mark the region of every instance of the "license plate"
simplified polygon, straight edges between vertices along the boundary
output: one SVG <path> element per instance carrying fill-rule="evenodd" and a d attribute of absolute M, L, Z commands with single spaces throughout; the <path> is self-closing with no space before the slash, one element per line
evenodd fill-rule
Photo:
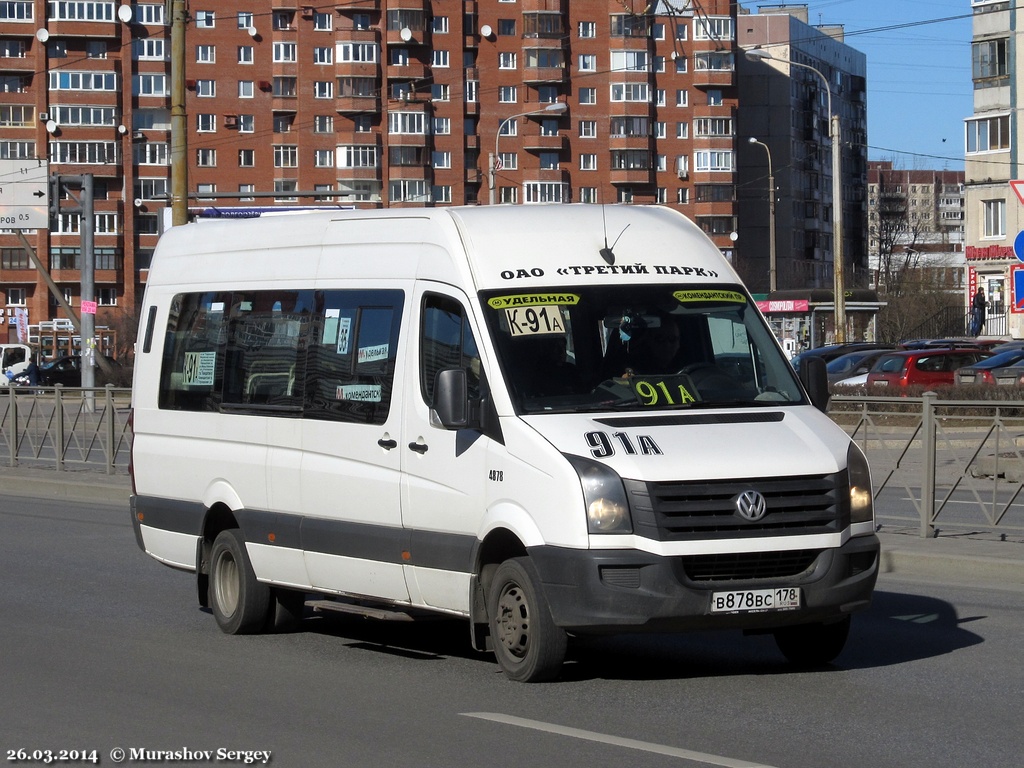
<path fill-rule="evenodd" d="M 776 588 L 775 589 L 743 590 L 712 593 L 710 613 L 740 613 L 773 611 L 798 609 L 801 604 L 801 588 Z"/>
<path fill-rule="evenodd" d="M 876 381 L 872 383 L 876 386 L 888 386 L 889 381 L 885 380 L 876 380 Z"/>

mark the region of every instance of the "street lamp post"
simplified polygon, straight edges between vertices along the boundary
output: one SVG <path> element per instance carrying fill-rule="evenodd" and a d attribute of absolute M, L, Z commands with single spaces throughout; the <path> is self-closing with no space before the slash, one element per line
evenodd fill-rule
<path fill-rule="evenodd" d="M 498 149 L 501 132 L 505 124 L 514 119 L 525 116 L 550 113 L 561 114 L 566 111 L 568 105 L 564 102 L 555 102 L 540 108 L 512 115 L 505 118 L 499 123 L 496 131 L 494 151 L 489 157 L 489 205 L 495 205 L 496 176 L 495 163 L 498 156 Z"/>
<path fill-rule="evenodd" d="M 832 208 L 833 222 L 834 317 L 835 341 L 840 344 L 846 341 L 846 320 L 843 257 L 843 242 L 841 154 L 840 115 L 833 112 L 830 83 L 821 71 L 809 65 L 775 57 L 765 49 L 755 48 L 745 51 L 746 58 L 754 62 L 772 60 L 803 68 L 815 73 L 823 82 L 827 96 L 828 112 L 830 116 L 830 133 L 832 149 L 833 197 Z"/>
<path fill-rule="evenodd" d="M 767 154 L 768 166 L 769 206 L 769 289 L 770 293 L 777 291 L 777 263 L 776 240 L 776 209 L 775 186 L 773 173 L 771 152 L 767 144 L 753 137 L 749 137 L 749 143 L 763 146 Z"/>

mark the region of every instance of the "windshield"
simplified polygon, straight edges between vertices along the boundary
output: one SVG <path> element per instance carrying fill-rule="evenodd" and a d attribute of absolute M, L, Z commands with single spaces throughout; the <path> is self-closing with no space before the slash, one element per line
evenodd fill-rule
<path fill-rule="evenodd" d="M 650 286 L 617 285 L 610 287 L 569 287 L 524 293 L 494 291 L 481 294 L 486 320 L 517 410 L 521 413 L 623 409 L 718 407 L 727 404 L 744 406 L 804 402 L 803 395 L 772 334 L 742 288 L 738 286 L 710 289 L 705 286 L 670 285 Z"/>

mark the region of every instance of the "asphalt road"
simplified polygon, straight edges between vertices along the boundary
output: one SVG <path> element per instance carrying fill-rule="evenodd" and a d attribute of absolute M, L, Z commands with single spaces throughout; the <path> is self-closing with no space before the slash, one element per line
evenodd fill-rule
<path fill-rule="evenodd" d="M 465 623 L 446 620 L 408 626 L 341 617 L 311 618 L 297 634 L 228 638 L 196 604 L 192 577 L 156 563 L 137 550 L 125 507 L 0 495 L 0 574 L 0 746 L 9 765 L 20 750 L 94 750 L 102 766 L 125 750 L 125 764 L 242 765 L 270 753 L 275 766 L 392 766 L 458 768 L 487 764 L 541 767 L 726 766 L 918 768 L 1018 767 L 1024 751 L 1019 705 L 1024 699 L 1024 665 L 1019 664 L 1024 592 L 995 585 L 950 586 L 883 574 L 872 610 L 856 618 L 848 647 L 831 669 L 798 674 L 786 666 L 770 638 L 723 634 L 621 637 L 573 645 L 563 678 L 549 685 L 519 685 L 506 680 L 490 657 L 470 651 Z M 196 759 L 157 759 L 159 750 L 171 752 Z"/>

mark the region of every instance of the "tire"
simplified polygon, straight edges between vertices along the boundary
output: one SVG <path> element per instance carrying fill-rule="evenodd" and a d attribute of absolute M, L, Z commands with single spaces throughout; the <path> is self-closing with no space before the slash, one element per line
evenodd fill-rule
<path fill-rule="evenodd" d="M 211 553 L 209 581 L 209 600 L 211 609 L 221 630 L 228 634 L 251 634 L 261 632 L 267 623 L 270 604 L 270 588 L 256 580 L 251 564 L 245 550 L 244 540 L 239 529 L 229 529 L 221 532 L 215 539 Z"/>
<path fill-rule="evenodd" d="M 533 566 L 527 557 L 506 560 L 496 570 L 489 589 L 488 600 L 489 629 L 498 665 L 509 679 L 519 682 L 540 682 L 557 678 L 565 657 L 567 642 L 567 634 L 555 625 L 548 606 L 539 588 L 539 579 Z"/>
<path fill-rule="evenodd" d="M 838 622 L 829 624 L 808 624 L 782 628 L 775 630 L 774 635 L 778 647 L 785 657 L 794 665 L 803 668 L 811 668 L 827 665 L 839 656 L 845 646 L 851 625 L 851 618 L 848 616 Z"/>

